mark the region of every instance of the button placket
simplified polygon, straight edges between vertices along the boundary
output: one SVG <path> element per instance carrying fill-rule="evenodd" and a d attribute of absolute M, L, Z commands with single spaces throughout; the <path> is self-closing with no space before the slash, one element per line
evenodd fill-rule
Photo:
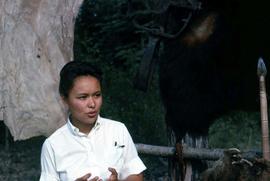
<path fill-rule="evenodd" d="M 86 137 L 85 138 L 86 144 L 87 148 L 86 146 L 87 152 L 87 157 L 88 161 L 90 164 L 91 165 L 92 165 L 95 157 L 93 153 L 93 146 L 91 142 L 91 137 L 89 137 L 89 135 Z"/>

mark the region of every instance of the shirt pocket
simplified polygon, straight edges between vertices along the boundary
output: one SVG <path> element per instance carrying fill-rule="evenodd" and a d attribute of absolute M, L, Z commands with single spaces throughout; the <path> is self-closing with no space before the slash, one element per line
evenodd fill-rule
<path fill-rule="evenodd" d="M 124 153 L 124 147 L 125 149 L 124 145 L 114 145 L 116 146 L 111 146 L 110 149 L 109 147 L 105 158 L 106 164 L 110 167 L 112 167 L 116 169 L 117 170 L 121 169 L 123 165 L 124 159 L 123 157 Z"/>

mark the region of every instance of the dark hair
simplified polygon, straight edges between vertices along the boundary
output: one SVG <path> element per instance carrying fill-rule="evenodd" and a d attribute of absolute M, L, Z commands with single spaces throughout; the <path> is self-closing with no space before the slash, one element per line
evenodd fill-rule
<path fill-rule="evenodd" d="M 60 76 L 59 91 L 60 95 L 66 98 L 67 98 L 69 93 L 73 86 L 74 81 L 77 77 L 82 76 L 88 76 L 86 75 L 92 76 L 98 79 L 101 84 L 102 80 L 102 74 L 101 70 L 97 67 L 88 62 L 76 61 L 73 61 L 69 62 L 65 65 L 64 66 L 60 72 Z"/>

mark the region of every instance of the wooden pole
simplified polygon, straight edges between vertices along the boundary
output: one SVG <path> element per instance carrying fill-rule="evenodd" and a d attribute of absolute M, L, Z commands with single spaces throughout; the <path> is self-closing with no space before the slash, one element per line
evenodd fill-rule
<path fill-rule="evenodd" d="M 223 157 L 225 149 L 217 149 L 195 148 L 189 147 L 185 145 L 183 145 L 183 157 L 187 159 L 192 159 L 211 160 L 217 160 Z M 175 147 L 162 146 L 150 145 L 138 143 L 134 145 L 136 145 L 137 151 L 141 154 L 148 154 L 153 155 L 166 157 L 170 157 L 175 155 Z M 255 151 L 247 150 L 246 151 L 242 151 L 242 157 L 248 160 L 252 161 L 261 154 L 259 151 Z"/>
<path fill-rule="evenodd" d="M 258 63 L 257 73 L 259 78 L 260 94 L 260 103 L 261 117 L 261 121 L 262 139 L 262 146 L 263 158 L 269 161 L 270 160 L 269 141 L 269 136 L 268 117 L 267 98 L 266 94 L 265 81 L 265 77 L 267 73 L 267 71 L 264 63 L 262 58 L 259 58 Z"/>

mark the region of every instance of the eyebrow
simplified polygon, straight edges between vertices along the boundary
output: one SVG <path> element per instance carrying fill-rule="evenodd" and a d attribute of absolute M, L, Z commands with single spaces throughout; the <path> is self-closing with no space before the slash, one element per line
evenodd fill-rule
<path fill-rule="evenodd" d="M 97 91 L 92 94 L 93 95 L 98 94 L 102 94 L 102 92 L 101 91 Z"/>
<path fill-rule="evenodd" d="M 80 92 L 82 93 L 77 93 L 77 95 L 89 95 L 89 93 L 88 93 Z M 92 95 L 99 94 L 97 93 L 102 93 L 101 89 L 100 91 L 97 91 L 91 94 Z"/>

